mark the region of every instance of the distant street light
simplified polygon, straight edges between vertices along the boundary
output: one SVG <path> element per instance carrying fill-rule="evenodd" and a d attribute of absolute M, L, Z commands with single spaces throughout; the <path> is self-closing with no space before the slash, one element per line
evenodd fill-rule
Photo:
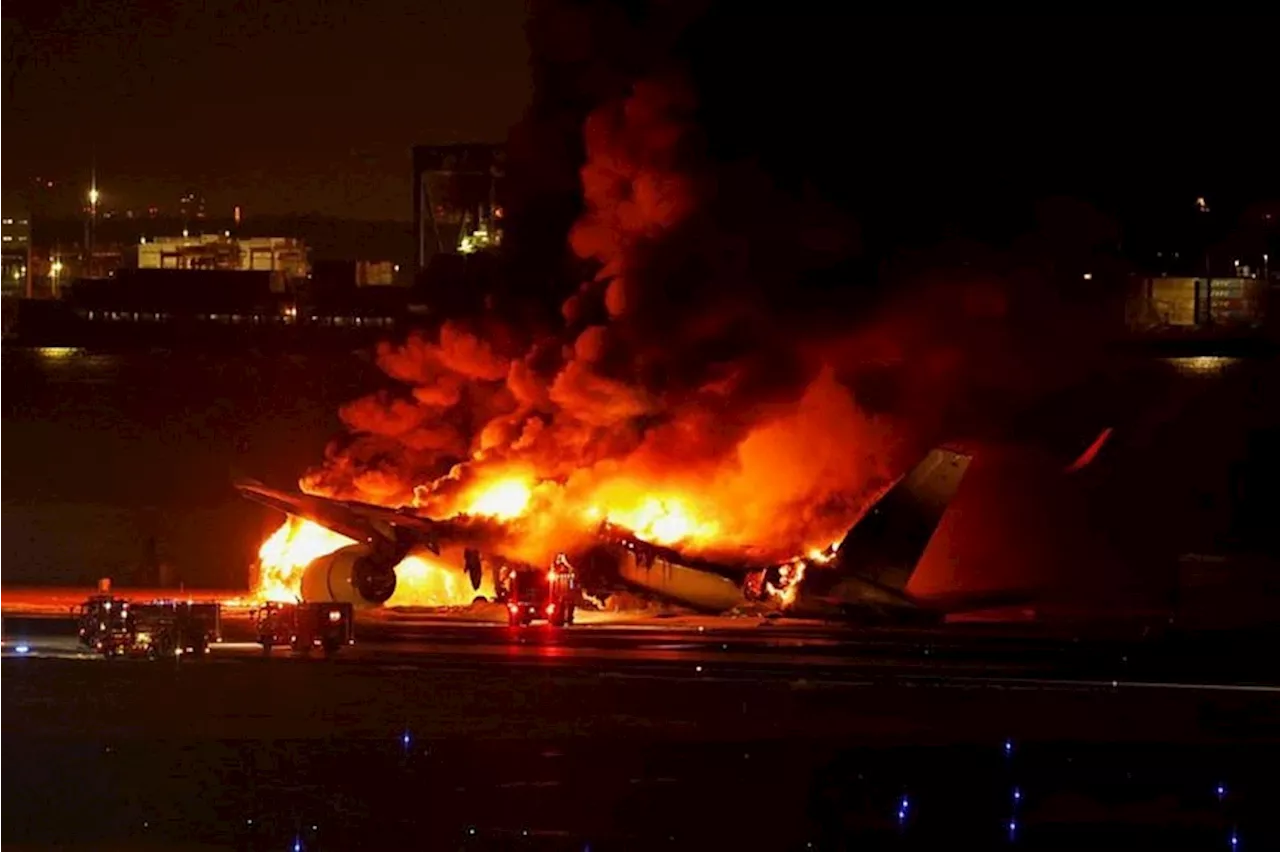
<path fill-rule="evenodd" d="M 98 203 L 100 196 L 99 190 L 95 187 L 94 187 L 89 190 L 88 197 L 91 205 L 96 206 Z"/>

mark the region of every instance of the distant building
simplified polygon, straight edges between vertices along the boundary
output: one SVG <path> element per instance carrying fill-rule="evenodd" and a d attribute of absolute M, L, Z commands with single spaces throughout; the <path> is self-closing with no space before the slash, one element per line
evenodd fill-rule
<path fill-rule="evenodd" d="M 204 196 L 192 189 L 185 192 L 179 200 L 179 212 L 182 220 L 189 223 L 194 220 L 203 220 L 206 216 Z"/>
<path fill-rule="evenodd" d="M 1266 319 L 1269 293 L 1268 281 L 1257 277 L 1146 277 L 1137 279 L 1129 297 L 1126 311 L 1128 327 L 1135 331 L 1158 330 L 1192 330 L 1209 328 L 1240 329 L 1260 327 Z"/>
<path fill-rule="evenodd" d="M 433 145 L 413 148 L 413 193 L 417 268 L 424 271 L 435 255 L 463 255 L 486 251 L 499 245 L 502 238 L 502 187 L 505 174 L 505 151 L 502 145 L 482 144 Z"/>
<path fill-rule="evenodd" d="M 145 239 L 138 246 L 138 269 L 261 271 L 271 273 L 273 290 L 283 290 L 287 282 L 306 278 L 310 270 L 307 246 L 301 240 L 285 237 L 236 238 L 225 235 L 202 235 Z"/>
<path fill-rule="evenodd" d="M 0 279 L 0 291 L 5 296 L 16 296 L 29 295 L 31 268 L 30 250 L 31 246 L 30 233 L 30 220 L 28 214 L 12 212 L 0 215 L 0 259 L 2 259 L 2 279 Z"/>
<path fill-rule="evenodd" d="M 378 286 L 390 286 L 396 284 L 396 275 L 400 267 L 390 261 L 357 261 L 355 267 L 355 283 L 357 287 Z"/>

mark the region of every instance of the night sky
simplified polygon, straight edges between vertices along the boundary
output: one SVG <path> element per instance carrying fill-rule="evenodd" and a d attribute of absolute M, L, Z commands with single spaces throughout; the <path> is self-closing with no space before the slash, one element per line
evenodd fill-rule
<path fill-rule="evenodd" d="M 541 151 L 512 168 L 566 170 L 553 151 L 568 151 L 586 103 L 619 94 L 617 85 L 677 60 L 694 75 L 713 149 L 723 158 L 755 157 L 789 186 L 818 185 L 828 197 L 851 198 L 861 220 L 938 203 L 965 212 L 984 203 L 1006 209 L 1008 193 L 1116 196 L 1185 206 L 1185 196 L 1235 194 L 1247 200 L 1268 196 L 1276 182 L 1266 137 L 1268 83 L 1275 78 L 1263 24 L 1242 20 L 867 20 L 822 13 L 821 3 L 745 15 L 742 3 L 585 3 L 534 0 L 529 8 L 542 17 L 533 62 L 560 75 L 533 74 L 525 27 L 528 10 L 519 0 L 238 0 L 195 3 L 136 0 L 11 0 L 4 4 L 4 190 L 7 204 L 37 175 L 55 178 L 64 188 L 36 206 L 73 211 L 95 158 L 107 208 L 174 207 L 185 188 L 199 189 L 214 217 L 240 203 L 248 214 L 315 212 L 357 219 L 409 219 L 409 149 L 419 143 L 504 140 L 517 121 L 548 121 L 547 104 L 578 100 Z"/>
<path fill-rule="evenodd" d="M 198 3 L 157 0 L 13 0 L 4 4 L 3 178 L 6 203 L 35 175 L 86 184 L 95 152 L 105 205 L 121 209 L 156 204 L 173 209 L 186 186 L 202 190 L 212 214 L 228 215 L 233 203 L 258 213 L 320 213 L 358 218 L 410 219 L 410 147 L 418 143 L 503 139 L 529 101 L 528 51 L 523 30 L 525 10 L 520 0 L 324 0 L 210 0 Z M 71 199 L 59 193 L 54 206 L 70 207 Z"/>

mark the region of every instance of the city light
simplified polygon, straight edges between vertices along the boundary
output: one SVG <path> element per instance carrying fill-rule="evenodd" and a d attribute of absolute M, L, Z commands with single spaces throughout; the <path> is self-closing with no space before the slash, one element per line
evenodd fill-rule
<path fill-rule="evenodd" d="M 96 206 L 100 198 L 100 192 L 95 186 L 89 190 L 88 197 L 90 204 Z"/>
<path fill-rule="evenodd" d="M 60 274 L 63 268 L 63 263 L 59 260 L 54 260 L 50 266 L 50 275 L 56 279 Z"/>

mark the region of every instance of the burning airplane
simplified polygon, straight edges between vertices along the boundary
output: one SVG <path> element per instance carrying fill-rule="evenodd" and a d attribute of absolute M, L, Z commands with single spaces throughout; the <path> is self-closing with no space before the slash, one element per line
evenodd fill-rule
<path fill-rule="evenodd" d="M 364 604 L 466 604 L 502 563 L 547 567 L 563 553 L 592 587 L 626 586 L 704 610 L 726 610 L 759 600 L 774 600 L 796 612 L 887 620 L 926 618 L 980 602 L 913 598 L 906 587 L 970 461 L 964 453 L 928 448 L 946 436 L 979 437 L 1043 385 L 1044 363 L 1066 363 L 1059 340 L 1009 316 L 1027 304 L 1028 282 L 1012 275 L 961 272 L 939 278 L 902 270 L 895 281 L 832 280 L 832 271 L 851 249 L 844 218 L 767 188 L 744 164 L 717 163 L 698 124 L 697 94 L 677 80 L 638 81 L 627 98 L 602 105 L 586 120 L 581 214 L 567 235 L 570 249 L 595 270 L 561 304 L 561 325 L 494 308 L 477 317 L 456 317 L 378 346 L 375 357 L 389 384 L 339 409 L 346 430 L 291 492 L 241 482 L 242 494 L 292 516 L 261 551 L 263 596 L 312 596 Z M 1032 299 L 1032 318 L 1060 316 Z M 517 231 L 520 213 L 513 202 L 510 224 Z"/>
<path fill-rule="evenodd" d="M 907 594 L 906 586 L 970 463 L 967 454 L 936 448 L 888 490 L 860 518 L 839 541 L 778 564 L 723 563 L 683 554 L 680 550 L 647 541 L 616 521 L 602 520 L 592 532 L 584 530 L 581 547 L 571 556 L 582 566 L 587 593 L 599 596 L 620 588 L 635 589 L 700 611 L 723 612 L 768 600 L 798 615 L 853 618 L 873 622 L 936 621 L 945 613 L 992 606 L 991 599 L 918 599 Z M 498 548 L 511 533 L 498 523 L 464 517 L 434 521 L 407 509 L 391 510 L 368 504 L 274 490 L 247 480 L 236 485 L 245 497 L 289 514 L 291 518 L 263 547 L 264 567 L 275 572 L 264 586 L 267 597 L 282 592 L 310 601 L 339 601 L 378 606 L 394 600 L 399 574 L 413 573 L 423 551 L 446 560 L 441 570 L 467 576 L 473 593 L 481 593 L 487 562 L 494 577 L 506 562 L 495 550 L 481 556 L 480 547 Z"/>

